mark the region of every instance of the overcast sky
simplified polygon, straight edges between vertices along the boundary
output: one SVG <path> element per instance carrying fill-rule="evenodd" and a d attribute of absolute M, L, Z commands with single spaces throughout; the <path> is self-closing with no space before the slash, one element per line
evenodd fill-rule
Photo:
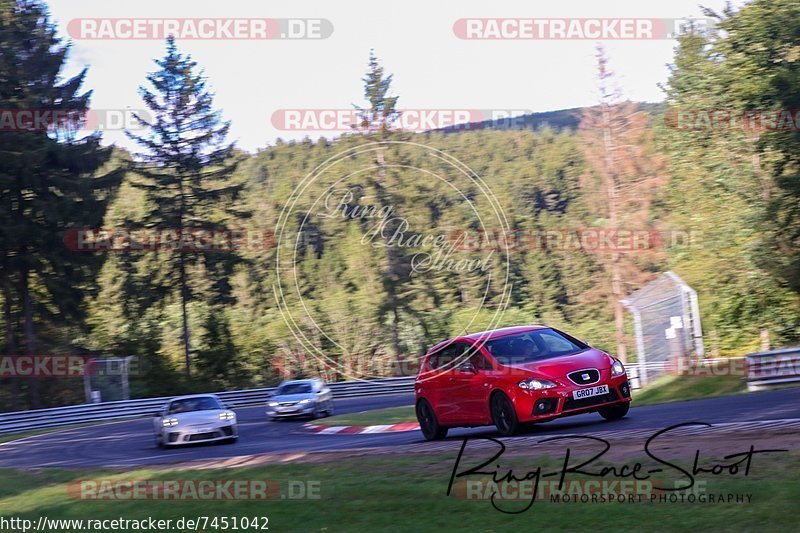
<path fill-rule="evenodd" d="M 460 18 L 496 17 L 565 18 L 668 18 L 703 17 L 696 0 L 598 2 L 589 0 L 561 0 L 557 2 L 404 0 L 395 2 L 355 1 L 312 1 L 280 2 L 268 1 L 138 0 L 131 2 L 104 0 L 49 0 L 48 5 L 62 35 L 67 37 L 67 23 L 78 18 L 264 17 L 269 18 L 320 18 L 330 20 L 335 31 L 325 40 L 178 41 L 180 50 L 190 53 L 203 68 L 216 95 L 215 104 L 232 123 L 231 139 L 249 152 L 272 143 L 278 138 L 302 138 L 306 133 L 279 131 L 269 121 L 275 110 L 305 108 L 346 109 L 361 102 L 363 77 L 370 48 L 374 48 L 387 70 L 394 74 L 393 92 L 400 96 L 400 108 L 520 109 L 542 111 L 590 105 L 596 101 L 594 54 L 595 40 L 461 40 L 454 34 L 453 23 Z M 164 42 L 143 40 L 73 40 L 68 73 L 89 66 L 85 88 L 93 90 L 92 108 L 99 109 L 142 108 L 137 89 L 147 73 L 155 69 L 152 59 L 164 55 Z M 636 101 L 660 101 L 664 97 L 657 84 L 665 82 L 675 46 L 674 39 L 603 41 L 625 95 Z M 104 134 L 105 142 L 131 146 L 120 131 L 109 131 Z M 721 10 L 723 0 L 710 0 L 702 5 Z"/>

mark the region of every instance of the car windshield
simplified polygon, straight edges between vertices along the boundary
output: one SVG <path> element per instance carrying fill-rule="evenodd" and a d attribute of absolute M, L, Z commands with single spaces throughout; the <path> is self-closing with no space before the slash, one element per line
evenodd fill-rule
<path fill-rule="evenodd" d="M 586 350 L 589 346 L 565 334 L 552 329 L 540 329 L 501 337 L 496 339 L 487 341 L 484 345 L 488 351 L 500 364 L 507 365 L 521 364 L 555 357 L 571 355 Z"/>
<path fill-rule="evenodd" d="M 280 395 L 299 394 L 311 393 L 312 389 L 311 385 L 307 383 L 293 383 L 280 386 L 276 394 Z"/>
<path fill-rule="evenodd" d="M 169 414 L 173 414 L 197 411 L 212 410 L 223 409 L 223 407 L 217 399 L 212 397 L 198 397 L 194 398 L 188 398 L 172 401 L 169 407 Z"/>

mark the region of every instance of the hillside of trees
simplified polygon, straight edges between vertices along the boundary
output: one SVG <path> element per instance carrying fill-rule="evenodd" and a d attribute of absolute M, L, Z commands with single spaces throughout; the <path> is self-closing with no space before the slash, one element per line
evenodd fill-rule
<path fill-rule="evenodd" d="M 598 50 L 599 105 L 586 109 L 557 111 L 525 122 L 526 128 L 510 129 L 485 124 L 464 131 L 411 133 L 390 128 L 397 100 L 388 71 L 374 56 L 366 68 L 365 93 L 352 98 L 363 103 L 368 126 L 333 139 L 278 141 L 250 155 L 225 141 L 229 125 L 218 114 L 199 74 L 203 58 L 187 58 L 172 40 L 143 87 L 147 108 L 167 110 L 165 122 L 140 118 L 147 132 L 136 139 L 141 151 L 102 147 L 100 133 L 83 138 L 44 131 L 0 133 L 0 289 L 3 354 L 81 354 L 99 357 L 136 357 L 131 372 L 131 396 L 138 397 L 274 385 L 286 377 L 313 374 L 332 380 L 413 372 L 415 359 L 431 345 L 459 333 L 515 324 L 543 323 L 566 330 L 600 348 L 635 360 L 631 328 L 616 302 L 666 270 L 673 270 L 698 291 L 708 354 L 735 357 L 760 348 L 766 331 L 772 347 L 800 344 L 800 134 L 795 130 L 731 128 L 679 129 L 663 117 L 670 111 L 800 109 L 800 5 L 789 0 L 757 0 L 739 10 L 715 14 L 724 33 L 689 32 L 680 38 L 663 104 L 635 104 L 613 89 L 612 60 Z M 417 235 L 453 235 L 455 230 L 506 229 L 524 235 L 592 229 L 636 229 L 660 235 L 696 235 L 691 242 L 666 238 L 643 250 L 612 251 L 533 246 L 455 251 L 457 258 L 486 262 L 483 269 L 415 269 L 413 253 L 386 240 L 367 219 L 351 216 L 320 217 L 320 202 L 346 185 L 364 195 L 347 199 L 349 207 L 392 206 L 394 229 L 404 219 Z M 3 0 L 0 21 L 0 110 L 50 105 L 87 109 L 92 95 L 82 85 L 85 74 L 53 85 L 68 50 L 46 18 L 43 3 Z M 180 228 L 231 229 L 265 237 L 265 245 L 230 251 L 75 251 L 65 244 L 69 231 L 84 228 Z M 5 379 L 0 380 L 0 408 L 7 410 L 84 402 L 81 379 Z M 298 201 L 296 188 L 334 157 L 337 167 L 304 188 Z M 448 157 L 469 168 L 492 193 L 490 203 L 478 182 L 458 174 Z M 490 213 L 495 201 L 503 216 L 495 221 L 475 216 Z M 428 168 L 459 186 L 424 175 Z M 363 149 L 380 142 L 380 152 Z"/>

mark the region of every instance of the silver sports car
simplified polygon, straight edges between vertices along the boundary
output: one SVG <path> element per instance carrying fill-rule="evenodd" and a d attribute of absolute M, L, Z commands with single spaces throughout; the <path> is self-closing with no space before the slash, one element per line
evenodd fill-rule
<path fill-rule="evenodd" d="M 220 401 L 216 395 L 206 394 L 200 395 L 183 396 L 174 398 L 167 403 L 162 410 L 155 414 L 154 423 L 155 442 L 158 447 L 173 446 L 201 442 L 223 441 L 234 442 L 238 437 L 238 431 L 236 414 Z"/>
<path fill-rule="evenodd" d="M 331 389 L 319 378 L 298 380 L 285 381 L 277 388 L 267 402 L 267 415 L 272 419 L 305 416 L 313 418 L 323 415 L 329 416 L 333 414 L 334 409 Z"/>

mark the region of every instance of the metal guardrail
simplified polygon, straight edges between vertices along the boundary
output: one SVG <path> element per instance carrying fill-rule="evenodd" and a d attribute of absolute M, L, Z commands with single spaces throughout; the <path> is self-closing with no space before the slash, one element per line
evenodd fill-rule
<path fill-rule="evenodd" d="M 149 417 L 162 407 L 171 397 L 152 398 L 79 405 L 46 409 L 14 412 L 0 414 L 0 434 L 11 433 L 131 418 Z M 800 381 L 800 347 L 791 349 L 747 354 L 748 374 L 748 390 L 757 390 L 780 384 Z M 414 376 L 406 377 L 329 383 L 335 398 L 363 397 L 413 392 Z M 215 393 L 225 402 L 237 407 L 263 405 L 274 388 L 256 389 Z M 642 370 L 664 370 L 669 363 L 663 362 L 633 363 L 626 365 L 632 390 L 639 389 Z M 730 361 L 742 358 L 706 359 L 705 362 Z"/>
<path fill-rule="evenodd" d="M 792 383 L 800 382 L 800 347 L 752 353 L 747 355 L 747 385 L 749 391 L 761 390 Z"/>
<path fill-rule="evenodd" d="M 642 388 L 642 381 L 646 381 L 643 378 L 647 371 L 658 371 L 663 370 L 665 366 L 665 362 L 648 362 L 646 363 L 626 363 L 625 366 L 628 376 L 631 390 L 637 390 Z"/>
<path fill-rule="evenodd" d="M 142 399 L 78 405 L 45 409 L 4 413 L 0 414 L 0 434 L 20 432 L 90 423 L 151 416 L 162 407 L 171 397 Z M 336 382 L 328 384 L 335 398 L 344 398 L 374 396 L 413 392 L 414 376 L 410 377 L 392 378 L 346 382 Z M 226 403 L 231 404 L 234 408 L 260 405 L 264 405 L 274 388 L 262 388 L 249 390 L 222 392 L 215 393 Z"/>
<path fill-rule="evenodd" d="M 745 368 L 746 361 L 744 357 L 727 357 L 723 358 L 709 358 L 686 360 L 680 363 L 674 360 L 642 363 L 627 363 L 626 366 L 632 390 L 642 389 L 643 376 L 655 371 L 662 375 L 670 374 L 680 376 L 712 377 L 725 376 L 735 376 L 746 377 Z"/>

